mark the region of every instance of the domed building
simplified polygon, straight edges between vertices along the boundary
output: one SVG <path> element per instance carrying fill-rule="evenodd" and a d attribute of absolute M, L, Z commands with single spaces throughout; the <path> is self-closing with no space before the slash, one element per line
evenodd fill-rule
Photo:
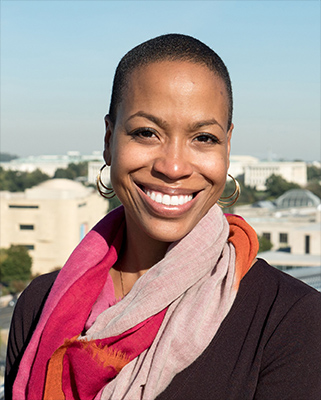
<path fill-rule="evenodd" d="M 81 183 L 66 179 L 50 179 L 24 192 L 14 193 L 4 191 L 0 192 L 0 215 L 1 219 L 0 238 L 0 247 L 8 248 L 12 245 L 23 245 L 29 249 L 33 260 L 32 273 L 45 273 L 63 266 L 72 251 L 88 231 L 107 213 L 108 203 L 92 188 L 85 187 Z"/>
<path fill-rule="evenodd" d="M 79 182 L 68 179 L 50 179 L 39 184 L 29 189 L 26 189 L 26 197 L 31 199 L 32 198 L 52 198 L 65 198 L 72 199 L 85 197 L 94 190 L 85 186 Z"/>
<path fill-rule="evenodd" d="M 317 207 L 321 203 L 321 199 L 308 190 L 300 189 L 293 189 L 286 192 L 277 199 L 275 203 L 276 203 L 277 208 L 282 209 L 290 208 L 313 207 Z"/>
<path fill-rule="evenodd" d="M 321 268 L 321 199 L 308 190 L 300 189 L 294 189 L 286 192 L 272 203 L 267 203 L 261 202 L 260 204 L 235 207 L 235 213 L 240 215 L 247 220 L 255 230 L 259 236 L 263 236 L 271 242 L 272 246 L 271 251 L 265 253 L 261 256 L 275 266 L 282 269 L 309 267 Z"/>

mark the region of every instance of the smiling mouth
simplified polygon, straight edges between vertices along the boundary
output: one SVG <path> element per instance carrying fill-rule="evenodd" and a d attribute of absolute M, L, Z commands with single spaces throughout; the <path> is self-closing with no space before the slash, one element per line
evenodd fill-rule
<path fill-rule="evenodd" d="M 147 189 L 141 186 L 140 187 L 149 198 L 153 201 L 159 204 L 162 204 L 168 206 L 178 206 L 186 204 L 191 201 L 195 197 L 197 193 L 195 193 L 187 195 L 171 195 L 162 193 L 158 191 L 154 191 L 150 189 Z"/>

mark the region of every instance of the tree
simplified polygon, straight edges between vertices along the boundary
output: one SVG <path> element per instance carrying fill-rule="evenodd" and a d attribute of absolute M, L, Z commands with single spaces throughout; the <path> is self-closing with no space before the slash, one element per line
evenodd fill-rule
<path fill-rule="evenodd" d="M 25 282 L 29 280 L 31 276 L 31 272 L 32 260 L 27 250 L 24 246 L 16 245 L 11 245 L 9 249 L 0 249 L 0 281 L 5 285 L 11 287 L 11 289 L 17 286 L 17 282 L 21 281 Z"/>
<path fill-rule="evenodd" d="M 314 194 L 320 198 L 321 198 L 321 186 L 318 182 L 312 181 L 307 184 L 306 189 L 310 191 Z"/>
<path fill-rule="evenodd" d="M 4 169 L 0 167 L 0 190 L 6 190 L 12 192 L 23 191 L 24 189 L 23 173 L 19 171 L 9 170 L 4 170 Z"/>
<path fill-rule="evenodd" d="M 309 182 L 312 181 L 321 181 L 321 169 L 314 165 L 311 165 L 307 167 L 307 178 Z"/>
<path fill-rule="evenodd" d="M 269 194 L 269 196 L 274 197 L 278 197 L 280 196 L 287 191 L 293 189 L 300 189 L 300 187 L 298 184 L 286 181 L 285 179 L 278 175 L 272 174 L 266 181 L 265 186 L 266 184 L 266 189 Z"/>
<path fill-rule="evenodd" d="M 54 179 L 58 178 L 63 179 L 67 179 L 74 180 L 75 178 L 74 174 L 73 173 L 70 169 L 66 168 L 67 169 L 62 168 L 58 168 L 55 172 L 53 179 L 54 177 Z"/>
<path fill-rule="evenodd" d="M 0 190 L 6 190 L 12 192 L 18 192 L 23 191 L 28 188 L 32 187 L 44 181 L 49 179 L 49 176 L 38 169 L 32 172 L 24 172 L 13 170 L 5 170 L 0 166 Z"/>
<path fill-rule="evenodd" d="M 49 178 L 49 176 L 38 169 L 36 169 L 36 170 L 30 173 L 27 173 L 25 176 L 25 188 L 30 188 L 39 184 L 44 181 L 48 180 Z"/>
<path fill-rule="evenodd" d="M 70 163 L 67 168 L 58 168 L 54 174 L 54 178 L 62 178 L 67 179 L 74 180 L 79 177 L 82 177 L 87 176 L 88 170 L 88 162 L 81 162 L 77 163 Z"/>
<path fill-rule="evenodd" d="M 259 245 L 259 250 L 258 252 L 270 251 L 273 246 L 270 240 L 268 239 L 264 236 L 263 235 L 261 236 L 258 235 Z"/>

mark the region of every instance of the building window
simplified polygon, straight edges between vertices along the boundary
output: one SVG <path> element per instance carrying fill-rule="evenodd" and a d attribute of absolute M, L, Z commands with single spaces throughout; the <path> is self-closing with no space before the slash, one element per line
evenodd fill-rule
<path fill-rule="evenodd" d="M 20 224 L 20 230 L 34 230 L 34 225 L 28 224 Z"/>
<path fill-rule="evenodd" d="M 305 254 L 310 254 L 310 235 L 306 235 L 305 238 Z"/>
<path fill-rule="evenodd" d="M 288 243 L 288 234 L 286 233 L 280 233 L 279 236 L 279 242 L 282 243 Z"/>
<path fill-rule="evenodd" d="M 9 208 L 22 209 L 37 209 L 40 207 L 37 205 L 11 205 L 13 204 L 9 205 Z"/>
<path fill-rule="evenodd" d="M 28 250 L 34 250 L 35 248 L 35 246 L 33 245 L 22 245 Z"/>
<path fill-rule="evenodd" d="M 270 241 L 271 241 L 271 233 L 265 232 L 263 232 L 262 235 L 263 237 Z"/>

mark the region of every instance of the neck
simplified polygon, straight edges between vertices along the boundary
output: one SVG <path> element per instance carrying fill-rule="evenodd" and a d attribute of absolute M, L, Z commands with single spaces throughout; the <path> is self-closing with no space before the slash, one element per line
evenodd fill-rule
<path fill-rule="evenodd" d="M 122 271 L 137 274 L 138 277 L 142 275 L 150 268 L 158 262 L 164 257 L 168 247 L 169 247 L 170 243 L 158 241 L 141 232 L 139 233 L 127 228 L 126 233 L 126 240 L 121 251 L 120 260 L 122 267 Z"/>
<path fill-rule="evenodd" d="M 169 242 L 161 242 L 152 238 L 139 229 L 135 226 L 132 226 L 127 217 L 126 222 L 126 231 L 125 236 L 118 260 L 110 271 L 110 274 L 113 280 L 116 298 L 121 298 L 129 292 L 137 280 L 154 265 L 160 261 L 164 256 L 170 244 Z"/>

